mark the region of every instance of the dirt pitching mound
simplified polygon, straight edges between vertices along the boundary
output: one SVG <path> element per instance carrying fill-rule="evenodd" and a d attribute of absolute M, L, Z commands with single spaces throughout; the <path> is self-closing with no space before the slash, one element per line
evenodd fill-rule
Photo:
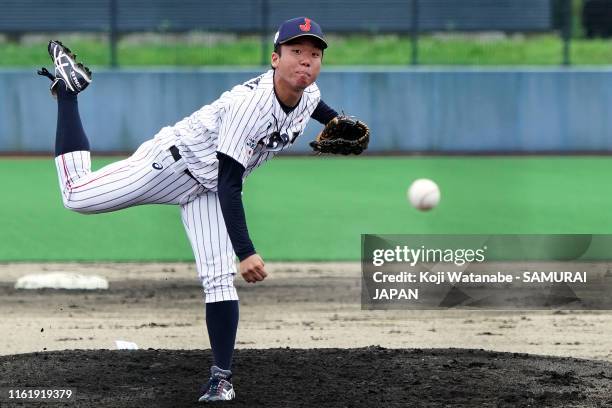
<path fill-rule="evenodd" d="M 580 407 L 605 406 L 612 403 L 612 364 L 605 362 L 475 350 L 453 349 L 405 350 L 371 347 L 356 349 L 272 349 L 260 350 L 242 349 L 236 351 L 233 380 L 237 396 L 236 401 L 221 404 L 225 407 L 437 407 L 446 405 L 507 407 L 528 406 Z M 76 400 L 62 405 L 72 407 L 181 407 L 198 406 L 199 386 L 205 381 L 211 356 L 209 350 L 141 350 L 137 351 L 76 350 L 23 354 L 0 357 L 0 387 L 76 388 Z M 11 403 L 3 395 L 0 406 L 23 406 Z"/>

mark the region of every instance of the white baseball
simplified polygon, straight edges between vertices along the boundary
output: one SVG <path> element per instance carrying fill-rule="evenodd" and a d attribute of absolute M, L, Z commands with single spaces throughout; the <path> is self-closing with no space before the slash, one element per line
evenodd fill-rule
<path fill-rule="evenodd" d="M 416 179 L 409 188 L 407 196 L 412 206 L 422 211 L 427 211 L 437 206 L 440 200 L 441 194 L 438 185 L 433 181 L 429 179 Z"/>

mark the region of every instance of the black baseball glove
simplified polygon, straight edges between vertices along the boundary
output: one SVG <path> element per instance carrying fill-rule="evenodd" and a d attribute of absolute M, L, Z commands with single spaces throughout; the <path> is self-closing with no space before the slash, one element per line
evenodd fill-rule
<path fill-rule="evenodd" d="M 316 153 L 327 153 L 347 155 L 352 154 L 358 155 L 368 148 L 370 131 L 366 124 L 349 116 L 339 115 L 330 121 L 316 138 L 309 144 Z"/>

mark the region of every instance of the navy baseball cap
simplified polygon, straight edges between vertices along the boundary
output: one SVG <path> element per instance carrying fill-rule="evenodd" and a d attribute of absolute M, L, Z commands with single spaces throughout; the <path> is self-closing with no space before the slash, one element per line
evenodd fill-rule
<path fill-rule="evenodd" d="M 322 49 L 327 48 L 327 44 L 324 38 L 324 35 L 320 26 L 314 21 L 306 17 L 297 17 L 283 22 L 279 28 L 274 38 L 274 46 L 280 45 L 300 37 L 307 36 L 314 37 L 321 42 Z"/>

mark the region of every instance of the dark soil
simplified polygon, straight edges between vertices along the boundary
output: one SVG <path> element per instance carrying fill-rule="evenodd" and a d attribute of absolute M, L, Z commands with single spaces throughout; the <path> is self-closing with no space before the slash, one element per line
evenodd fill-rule
<path fill-rule="evenodd" d="M 443 407 L 449 406 L 490 407 L 612 407 L 612 363 L 596 361 L 461 349 L 408 350 L 372 347 L 357 349 L 293 349 L 237 350 L 233 369 L 236 400 L 217 404 L 226 407 Z M 68 351 L 24 354 L 0 357 L 0 387 L 76 388 L 76 400 L 71 402 L 46 404 L 53 407 L 188 407 L 205 405 L 196 403 L 200 385 L 206 380 L 210 358 L 210 350 L 141 350 L 137 351 L 76 350 Z M 31 402 L 21 405 L 9 402 L 4 389 L 0 406 L 42 406 Z"/>

